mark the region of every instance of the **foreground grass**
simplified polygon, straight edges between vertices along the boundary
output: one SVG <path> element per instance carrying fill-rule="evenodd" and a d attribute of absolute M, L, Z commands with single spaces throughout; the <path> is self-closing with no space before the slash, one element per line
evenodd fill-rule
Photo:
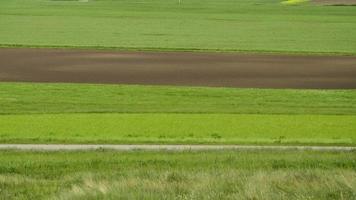
<path fill-rule="evenodd" d="M 281 89 L 246 89 L 224 88 L 192 87 L 115 85 L 73 84 L 44 84 L 22 83 L 0 83 L 0 114 L 61 113 L 225 113 L 248 114 L 322 114 L 345 115 L 352 115 L 356 114 L 356 90 L 303 90 Z"/>
<path fill-rule="evenodd" d="M 0 115 L 0 143 L 132 143 L 158 143 L 183 144 L 188 143 L 192 144 L 203 143 L 232 144 L 298 144 L 339 145 L 356 145 L 356 116 L 314 115 L 270 115 L 216 114 L 43 114 L 41 115 Z"/>
<path fill-rule="evenodd" d="M 107 85 L 73 84 L 0 83 L 0 142 L 5 143 L 168 143 L 172 144 L 181 143 L 254 144 L 287 144 L 356 145 L 356 90 L 293 90 L 251 89 L 151 86 Z"/>
<path fill-rule="evenodd" d="M 356 7 L 330 6 L 319 6 L 304 4 L 297 6 L 282 5 L 280 0 L 188 0 L 142 0 L 138 1 L 116 0 L 90 0 L 83 2 L 72 0 L 5 0 L 0 2 L 0 46 L 45 46 L 95 48 L 107 48 L 147 50 L 184 50 L 233 51 L 278 52 L 327 53 L 356 54 Z"/>
<path fill-rule="evenodd" d="M 241 151 L 189 152 L 128 152 L 59 152 L 55 153 L 0 151 L 0 199 L 160 199 L 269 199 L 273 200 L 284 199 L 356 199 L 356 156 L 355 152 L 344 153 L 316 152 Z"/>

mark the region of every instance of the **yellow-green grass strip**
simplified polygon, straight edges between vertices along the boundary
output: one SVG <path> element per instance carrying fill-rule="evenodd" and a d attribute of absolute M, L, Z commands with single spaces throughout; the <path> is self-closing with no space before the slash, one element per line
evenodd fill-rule
<path fill-rule="evenodd" d="M 294 144 L 317 145 L 348 145 L 354 146 L 356 142 L 356 116 L 340 115 L 265 115 L 256 114 L 252 115 L 240 114 L 39 114 L 34 115 L 0 115 L 0 143 L 90 143 L 129 144 L 141 144 L 145 143 L 152 144 Z"/>
<path fill-rule="evenodd" d="M 288 0 L 280 2 L 285 5 L 299 5 L 310 1 L 308 0 Z"/>

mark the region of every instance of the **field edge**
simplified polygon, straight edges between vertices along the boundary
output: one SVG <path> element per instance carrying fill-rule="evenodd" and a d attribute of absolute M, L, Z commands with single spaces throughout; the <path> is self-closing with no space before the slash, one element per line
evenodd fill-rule
<path fill-rule="evenodd" d="M 113 51 L 117 52 L 121 51 L 134 52 L 190 52 L 195 53 L 193 52 L 200 53 L 228 53 L 241 54 L 245 54 L 258 55 L 256 54 L 265 55 L 294 55 L 315 56 L 319 55 L 326 56 L 356 56 L 356 52 L 325 52 L 303 51 L 285 51 L 261 50 L 227 49 L 207 49 L 201 48 L 203 49 L 195 48 L 165 48 L 143 47 L 121 47 L 99 46 L 81 46 L 59 45 L 34 45 L 12 44 L 0 44 L 0 48 L 18 48 L 41 49 L 60 49 L 67 50 L 65 49 L 71 50 L 69 49 L 76 50 L 88 50 L 109 51 Z"/>

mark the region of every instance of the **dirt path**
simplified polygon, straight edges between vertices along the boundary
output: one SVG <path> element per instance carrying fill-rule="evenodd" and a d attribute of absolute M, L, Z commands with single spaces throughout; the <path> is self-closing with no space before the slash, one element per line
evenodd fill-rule
<path fill-rule="evenodd" d="M 339 5 L 337 6 L 344 5 L 356 5 L 356 0 L 312 0 L 311 2 L 318 5 Z"/>
<path fill-rule="evenodd" d="M 41 49 L 0 49 L 0 81 L 43 82 L 105 83 L 138 84 L 161 85 L 215 86 L 264 88 L 356 88 L 356 56 L 307 56 L 259 55 L 216 53 L 160 53 L 138 52 L 119 52 L 97 51 Z"/>
<path fill-rule="evenodd" d="M 191 150 L 195 151 L 208 150 L 303 150 L 326 151 L 355 151 L 356 147 L 325 146 L 268 146 L 246 145 L 98 145 L 88 145 L 74 144 L 70 145 L 60 144 L 0 144 L 0 150 L 7 150 L 11 149 L 20 150 L 48 151 L 63 151 L 94 150 L 103 149 L 123 151 L 142 150 L 161 150 L 176 151 Z"/>

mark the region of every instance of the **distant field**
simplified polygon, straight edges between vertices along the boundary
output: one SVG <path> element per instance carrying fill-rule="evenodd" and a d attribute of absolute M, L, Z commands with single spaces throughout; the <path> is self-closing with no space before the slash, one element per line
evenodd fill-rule
<path fill-rule="evenodd" d="M 149 50 L 230 51 L 323 53 L 356 54 L 356 6 L 319 6 L 306 3 L 296 6 L 282 5 L 279 0 L 223 0 L 219 1 L 211 0 L 141 0 L 137 1 L 119 0 L 115 1 L 107 0 L 89 0 L 85 2 L 70 0 L 9 0 L 0 2 L 0 46 L 27 46 L 105 48 Z"/>
<path fill-rule="evenodd" d="M 180 144 L 189 143 L 248 144 L 289 144 L 356 145 L 356 139 L 356 102 L 356 92 L 352 90 L 294 90 L 248 89 L 188 87 L 154 86 L 105 85 L 75 84 L 40 84 L 18 83 L 1 83 L 0 88 L 0 142 L 11 143 L 161 143 Z"/>
<path fill-rule="evenodd" d="M 104 152 L 59 152 L 55 153 L 0 151 L 0 199 L 160 199 L 253 199 L 276 200 L 289 199 L 293 200 L 316 199 L 324 200 L 347 199 L 356 199 L 356 154 L 352 152 L 341 152 L 337 153 L 325 152 L 306 152 L 250 151 L 182 152 Z"/>

